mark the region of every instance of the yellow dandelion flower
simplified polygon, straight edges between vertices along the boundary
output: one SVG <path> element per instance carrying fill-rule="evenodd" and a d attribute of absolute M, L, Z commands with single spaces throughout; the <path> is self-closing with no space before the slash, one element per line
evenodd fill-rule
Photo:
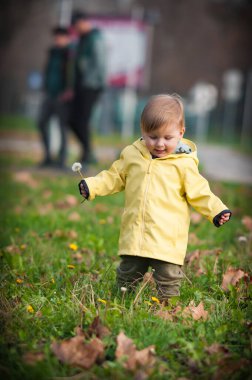
<path fill-rule="evenodd" d="M 159 304 L 160 302 L 158 298 L 152 296 L 151 298 L 153 302 L 155 302 Z"/>
<path fill-rule="evenodd" d="M 99 298 L 96 300 L 101 303 L 105 304 L 108 302 L 106 300 Z"/>
<path fill-rule="evenodd" d="M 70 245 L 69 243 L 69 248 L 74 251 L 75 251 L 79 248 L 78 247 L 76 244 L 72 243 Z"/>
<path fill-rule="evenodd" d="M 27 246 L 26 244 L 21 244 L 20 247 L 21 250 L 25 250 Z"/>
<path fill-rule="evenodd" d="M 29 304 L 26 308 L 27 312 L 32 313 L 30 314 L 34 313 L 34 310 L 32 306 L 30 305 Z"/>
<path fill-rule="evenodd" d="M 55 283 L 55 281 L 53 277 L 51 280 L 51 281 L 54 285 Z"/>
<path fill-rule="evenodd" d="M 17 284 L 22 284 L 23 282 L 23 280 L 19 278 L 17 278 L 16 281 Z"/>
<path fill-rule="evenodd" d="M 76 267 L 74 265 L 70 264 L 66 266 L 70 269 L 74 269 Z"/>
<path fill-rule="evenodd" d="M 99 222 L 99 224 L 103 225 L 106 224 L 106 220 L 104 219 L 100 219 Z"/>

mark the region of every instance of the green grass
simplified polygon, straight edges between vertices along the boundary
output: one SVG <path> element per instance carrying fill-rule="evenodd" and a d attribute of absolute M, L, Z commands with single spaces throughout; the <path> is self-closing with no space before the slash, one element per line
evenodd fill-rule
<path fill-rule="evenodd" d="M 1 213 L 1 282 L 1 324 L 0 345 L 1 357 L 0 372 L 3 379 L 44 379 L 74 376 L 81 372 L 80 379 L 134 379 L 136 375 L 125 370 L 115 359 L 116 337 L 121 330 L 133 340 L 139 350 L 151 345 L 156 345 L 156 364 L 148 378 L 156 380 L 185 378 L 192 379 L 249 379 L 249 360 L 251 356 L 250 335 L 252 309 L 251 304 L 251 286 L 243 281 L 226 293 L 221 289 L 222 276 L 229 265 L 251 274 L 251 237 L 241 221 L 244 215 L 251 215 L 251 188 L 240 185 L 212 183 L 212 188 L 234 212 L 231 222 L 218 230 L 204 219 L 198 224 L 192 224 L 190 232 L 198 238 L 189 241 L 188 251 L 219 248 L 223 250 L 218 259 L 217 273 L 213 273 L 215 255 L 205 256 L 200 262 L 206 274 L 197 277 L 193 267 L 184 267 L 187 277 L 182 284 L 180 297 L 172 300 L 173 306 L 166 306 L 165 311 L 177 305 L 187 306 L 193 299 L 197 305 L 201 300 L 209 314 L 208 320 L 187 320 L 179 315 L 173 322 L 164 320 L 154 314 L 160 307 L 151 300 L 151 296 L 157 296 L 155 289 L 148 285 L 140 295 L 139 302 L 133 307 L 135 294 L 127 294 L 124 300 L 115 285 L 115 269 L 118 264 L 117 247 L 121 212 L 123 208 L 123 193 L 82 204 L 77 189 L 78 178 L 73 174 L 48 174 L 31 170 L 33 163 L 15 156 L 2 158 L 3 168 L 1 175 L 2 183 L 0 189 Z M 59 362 L 52 352 L 50 346 L 52 342 L 74 336 L 74 328 L 79 325 L 86 329 L 97 314 L 112 333 L 106 340 L 106 359 L 103 364 L 94 366 L 88 371 L 83 371 Z M 30 366 L 24 362 L 23 355 L 28 352 L 43 352 L 45 359 Z M 214 343 L 222 344 L 226 349 L 226 353 L 208 355 L 206 348 Z M 15 180 L 15 174 L 23 168 L 25 162 L 29 176 L 22 182 Z M 72 221 L 68 219 L 74 212 L 80 215 L 80 220 Z M 238 243 L 238 236 L 247 236 L 247 243 Z M 71 203 L 67 195 L 76 197 L 77 203 Z M 69 248 L 69 244 L 76 244 L 78 248 L 75 252 Z M 34 309 L 31 313 L 26 309 L 30 305 Z M 80 262 L 74 256 L 78 251 Z M 75 265 L 72 270 L 67 265 Z M 106 305 L 98 300 L 106 300 Z"/>

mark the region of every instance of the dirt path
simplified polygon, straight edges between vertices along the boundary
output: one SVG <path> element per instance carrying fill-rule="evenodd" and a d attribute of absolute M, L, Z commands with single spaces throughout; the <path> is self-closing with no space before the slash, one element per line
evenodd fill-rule
<path fill-rule="evenodd" d="M 226 181 L 238 183 L 252 184 L 252 156 L 242 154 L 231 148 L 214 145 L 198 144 L 198 154 L 205 176 L 209 179 L 220 181 Z M 28 139 L 27 136 L 7 136 L 6 134 L 1 136 L 0 145 L 0 152 L 19 153 L 35 153 L 40 156 L 42 152 L 40 141 L 34 136 Z M 99 161 L 111 161 L 118 157 L 118 149 L 111 146 L 103 146 L 99 147 L 95 147 L 95 153 Z M 74 142 L 71 141 L 69 150 L 72 152 L 78 152 L 78 145 Z"/>

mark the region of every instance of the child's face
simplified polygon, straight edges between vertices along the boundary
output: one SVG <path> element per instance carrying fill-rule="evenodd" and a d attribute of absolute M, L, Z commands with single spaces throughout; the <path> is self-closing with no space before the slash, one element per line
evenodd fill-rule
<path fill-rule="evenodd" d="M 184 128 L 181 129 L 177 124 L 168 124 L 170 125 L 165 125 L 153 131 L 149 132 L 142 131 L 142 136 L 146 144 L 147 148 L 152 155 L 159 158 L 164 157 L 174 152 L 179 141 L 183 137 L 184 133 Z"/>

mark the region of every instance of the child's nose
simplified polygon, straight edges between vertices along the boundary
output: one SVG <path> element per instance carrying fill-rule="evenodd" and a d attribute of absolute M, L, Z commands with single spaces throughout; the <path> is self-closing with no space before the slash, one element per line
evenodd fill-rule
<path fill-rule="evenodd" d="M 163 146 L 163 140 L 162 139 L 158 139 L 157 142 L 157 146 Z"/>

